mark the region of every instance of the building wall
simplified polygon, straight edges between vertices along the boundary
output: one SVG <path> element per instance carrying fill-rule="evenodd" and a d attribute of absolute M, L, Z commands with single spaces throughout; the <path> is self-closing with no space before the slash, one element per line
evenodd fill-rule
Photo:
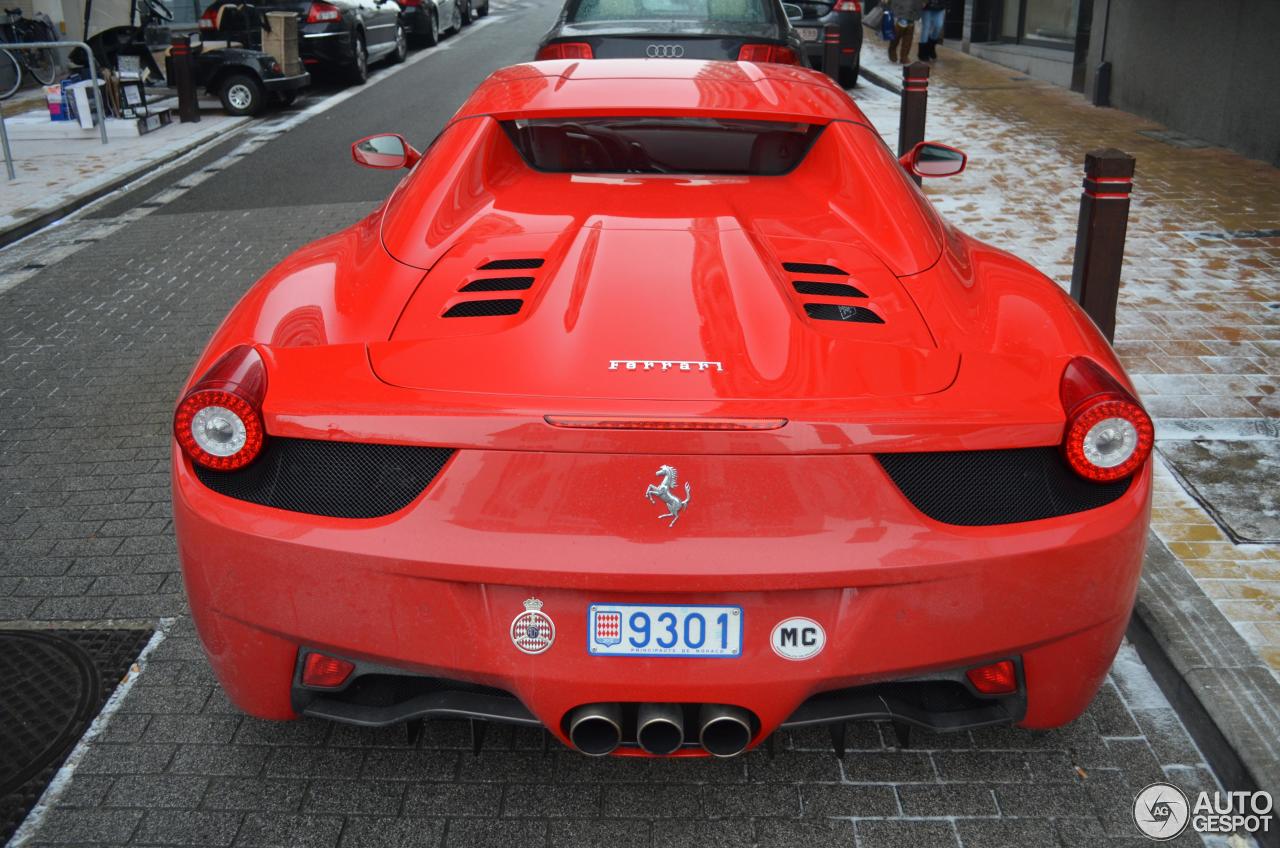
<path fill-rule="evenodd" d="M 1098 66 L 1104 58 L 1112 64 L 1110 105 L 1152 119 L 1178 131 L 1280 166 L 1280 3 L 1276 0 L 1135 0 L 1095 0 L 1085 92 L 1094 94 Z"/>

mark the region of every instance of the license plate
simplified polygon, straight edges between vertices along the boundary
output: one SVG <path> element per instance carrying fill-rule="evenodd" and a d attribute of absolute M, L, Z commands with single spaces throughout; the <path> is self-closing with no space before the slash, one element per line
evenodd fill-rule
<path fill-rule="evenodd" d="M 742 630 L 742 612 L 740 607 L 729 606 L 593 604 L 589 607 L 588 636 L 588 652 L 593 655 L 612 656 L 657 656 L 736 657 L 741 654 Z"/>
<path fill-rule="evenodd" d="M 802 40 L 812 42 L 818 41 L 820 32 L 819 28 L 813 27 L 798 27 L 797 31 Z"/>

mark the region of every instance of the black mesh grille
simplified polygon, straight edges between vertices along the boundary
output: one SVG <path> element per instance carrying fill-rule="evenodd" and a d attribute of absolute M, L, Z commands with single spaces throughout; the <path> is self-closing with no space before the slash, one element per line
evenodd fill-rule
<path fill-rule="evenodd" d="M 952 525 L 983 526 L 1025 522 L 1076 513 L 1113 503 L 1128 490 L 1130 479 L 1102 484 L 1087 481 L 1070 470 L 1055 446 L 1018 449 L 923 453 L 879 454 L 877 459 L 899 489 L 916 508 L 934 520 Z"/>
<path fill-rule="evenodd" d="M 537 258 L 528 258 L 526 259 L 508 259 L 491 261 L 479 267 L 479 270 L 510 270 L 531 269 L 540 268 L 545 260 Z"/>
<path fill-rule="evenodd" d="M 784 269 L 794 273 L 815 274 L 848 276 L 845 271 L 837 267 L 824 264 L 800 263 L 789 262 L 783 264 Z"/>
<path fill-rule="evenodd" d="M 448 318 L 463 318 L 493 316 L 502 316 L 516 314 L 521 308 L 523 301 L 519 299 L 492 299 L 468 301 L 458 303 L 448 309 L 441 317 Z"/>
<path fill-rule="evenodd" d="M 805 303 L 804 308 L 807 315 L 812 319 L 856 323 L 884 324 L 883 319 L 873 311 L 864 307 L 837 304 L 815 303 Z"/>
<path fill-rule="evenodd" d="M 226 496 L 284 510 L 340 518 L 368 518 L 389 515 L 412 502 L 438 474 L 454 451 L 446 448 L 388 445 L 282 438 L 269 438 L 261 456 L 246 468 L 226 473 L 195 466 L 196 476 L 208 487 Z"/>
<path fill-rule="evenodd" d="M 463 292 L 480 292 L 528 290 L 534 281 L 534 277 L 499 277 L 495 278 L 480 279 L 470 282 L 459 290 Z"/>
<path fill-rule="evenodd" d="M 868 297 L 865 293 L 853 286 L 845 284 L 813 281 L 794 281 L 793 285 L 796 291 L 801 294 L 823 296 L 858 298 Z"/>

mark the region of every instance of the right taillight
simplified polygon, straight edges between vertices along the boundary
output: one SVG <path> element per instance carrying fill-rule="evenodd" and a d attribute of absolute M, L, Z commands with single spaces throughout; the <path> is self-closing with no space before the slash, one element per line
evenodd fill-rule
<path fill-rule="evenodd" d="M 174 418 L 174 435 L 184 453 L 195 463 L 215 470 L 232 471 L 248 465 L 261 453 L 265 438 L 261 409 L 266 387 L 266 371 L 259 354 L 250 346 L 242 345 L 233 348 L 217 360 L 194 385 L 178 404 Z"/>
<path fill-rule="evenodd" d="M 536 60 L 580 59 L 593 59 L 593 51 L 590 44 L 582 42 L 558 42 L 545 45 L 537 53 Z"/>
<path fill-rule="evenodd" d="M 198 24 L 201 30 L 217 30 L 218 7 L 212 5 L 201 14 Z"/>
<path fill-rule="evenodd" d="M 309 5 L 306 21 L 308 23 L 322 23 L 335 22 L 341 19 L 341 10 L 337 7 L 325 2 L 313 2 Z"/>
<path fill-rule="evenodd" d="M 1090 359 L 1079 357 L 1068 363 L 1061 380 L 1060 393 L 1067 422 L 1061 450 L 1068 463 L 1079 476 L 1097 482 L 1108 482 L 1124 478 L 1138 470 L 1150 455 L 1154 439 L 1154 429 L 1150 418 L 1139 402 L 1104 369 Z"/>
<path fill-rule="evenodd" d="M 748 43 L 741 46 L 737 57 L 737 61 L 799 65 L 799 58 L 792 49 L 784 46 L 756 43 Z"/>
<path fill-rule="evenodd" d="M 854 12 L 861 13 L 862 11 L 860 0 L 838 0 L 833 8 L 837 12 Z"/>

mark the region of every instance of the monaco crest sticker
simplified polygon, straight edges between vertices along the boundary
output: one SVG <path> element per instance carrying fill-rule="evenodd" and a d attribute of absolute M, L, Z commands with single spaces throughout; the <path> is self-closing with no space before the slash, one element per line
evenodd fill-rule
<path fill-rule="evenodd" d="M 513 643 L 521 651 L 530 654 L 539 654 L 545 652 L 553 644 L 555 637 L 555 627 L 551 617 L 542 611 L 543 602 L 536 598 L 530 598 L 524 601 L 524 611 L 518 614 L 512 621 L 510 635 Z"/>

